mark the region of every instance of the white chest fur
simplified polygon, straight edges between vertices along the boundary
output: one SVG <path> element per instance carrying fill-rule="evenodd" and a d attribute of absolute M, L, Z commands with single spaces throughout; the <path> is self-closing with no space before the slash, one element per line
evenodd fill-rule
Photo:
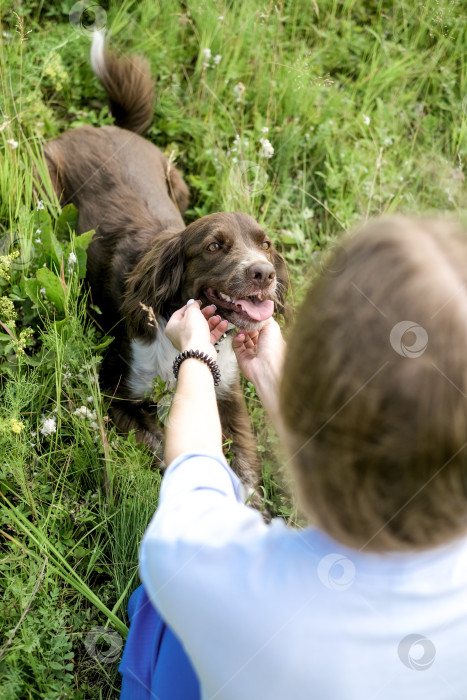
<path fill-rule="evenodd" d="M 127 382 L 132 398 L 141 400 L 148 397 L 151 392 L 154 378 L 158 376 L 166 383 L 167 388 L 174 389 L 176 384 L 172 370 L 172 364 L 178 352 L 166 336 L 164 330 L 167 322 L 163 317 L 158 317 L 159 330 L 156 339 L 149 343 L 139 339 L 131 340 L 131 368 Z M 217 361 L 221 374 L 221 383 L 216 389 L 217 398 L 224 398 L 230 393 L 230 389 L 236 378 L 238 367 L 232 347 L 232 338 L 230 334 L 219 344 Z"/>

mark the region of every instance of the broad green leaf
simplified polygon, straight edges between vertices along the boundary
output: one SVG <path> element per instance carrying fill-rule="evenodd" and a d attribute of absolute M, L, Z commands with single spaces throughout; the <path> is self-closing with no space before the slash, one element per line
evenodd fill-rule
<path fill-rule="evenodd" d="M 79 249 L 86 250 L 90 243 L 95 233 L 95 230 L 92 230 L 85 232 L 78 236 L 74 236 L 74 244 L 75 252 L 78 247 Z"/>
<path fill-rule="evenodd" d="M 64 241 L 69 240 L 70 234 L 70 230 L 75 231 L 78 224 L 78 211 L 73 204 L 68 204 L 63 207 L 62 211 L 56 222 L 56 235 L 58 239 Z"/>
<path fill-rule="evenodd" d="M 29 298 L 38 306 L 42 300 L 40 293 L 40 289 L 41 287 L 38 278 L 23 278 L 21 284 L 22 288 Z"/>
<path fill-rule="evenodd" d="M 84 279 L 86 275 L 87 255 L 86 250 L 82 248 L 75 247 L 75 253 L 77 258 L 78 264 L 78 279 Z"/>
<path fill-rule="evenodd" d="M 47 210 L 43 209 L 35 212 L 34 217 L 35 215 L 35 223 L 39 229 L 43 232 L 48 229 L 52 231 L 52 221 L 50 216 Z"/>
<path fill-rule="evenodd" d="M 47 268 L 41 268 L 35 273 L 40 284 L 46 291 L 46 298 L 50 300 L 55 306 L 58 312 L 63 313 L 65 310 L 65 296 L 61 281 L 57 275 Z"/>
<path fill-rule="evenodd" d="M 280 234 L 280 240 L 283 244 L 288 245 L 296 245 L 297 242 L 295 236 L 294 236 L 292 231 L 288 230 L 283 230 Z"/>
<path fill-rule="evenodd" d="M 51 229 L 47 228 L 48 229 L 42 229 L 41 237 L 43 248 L 45 253 L 53 262 L 59 266 L 63 258 L 64 252 L 62 247 Z"/>

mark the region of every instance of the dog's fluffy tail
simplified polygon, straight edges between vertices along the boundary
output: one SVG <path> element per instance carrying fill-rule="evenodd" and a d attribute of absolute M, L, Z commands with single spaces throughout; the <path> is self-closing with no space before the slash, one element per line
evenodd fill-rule
<path fill-rule="evenodd" d="M 110 102 L 111 111 L 118 126 L 143 135 L 152 122 L 154 105 L 154 85 L 151 75 L 149 61 L 144 58 L 133 54 L 119 58 L 114 54 L 108 51 L 105 44 L 105 33 L 103 29 L 94 32 L 91 53 L 91 64 L 94 72 L 107 92 Z"/>

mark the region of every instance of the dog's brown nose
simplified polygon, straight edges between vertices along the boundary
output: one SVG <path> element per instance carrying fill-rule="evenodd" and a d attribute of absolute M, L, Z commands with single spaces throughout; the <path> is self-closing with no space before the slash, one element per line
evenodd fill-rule
<path fill-rule="evenodd" d="M 247 276 L 259 287 L 264 287 L 272 282 L 275 277 L 275 270 L 273 265 L 266 261 L 262 261 L 252 264 L 247 270 Z"/>

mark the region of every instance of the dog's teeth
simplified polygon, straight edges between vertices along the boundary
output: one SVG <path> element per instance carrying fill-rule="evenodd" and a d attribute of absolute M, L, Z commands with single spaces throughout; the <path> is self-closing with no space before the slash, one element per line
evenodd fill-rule
<path fill-rule="evenodd" d="M 226 295 L 221 292 L 218 292 L 220 298 L 230 303 L 234 303 L 234 301 L 230 296 Z"/>

